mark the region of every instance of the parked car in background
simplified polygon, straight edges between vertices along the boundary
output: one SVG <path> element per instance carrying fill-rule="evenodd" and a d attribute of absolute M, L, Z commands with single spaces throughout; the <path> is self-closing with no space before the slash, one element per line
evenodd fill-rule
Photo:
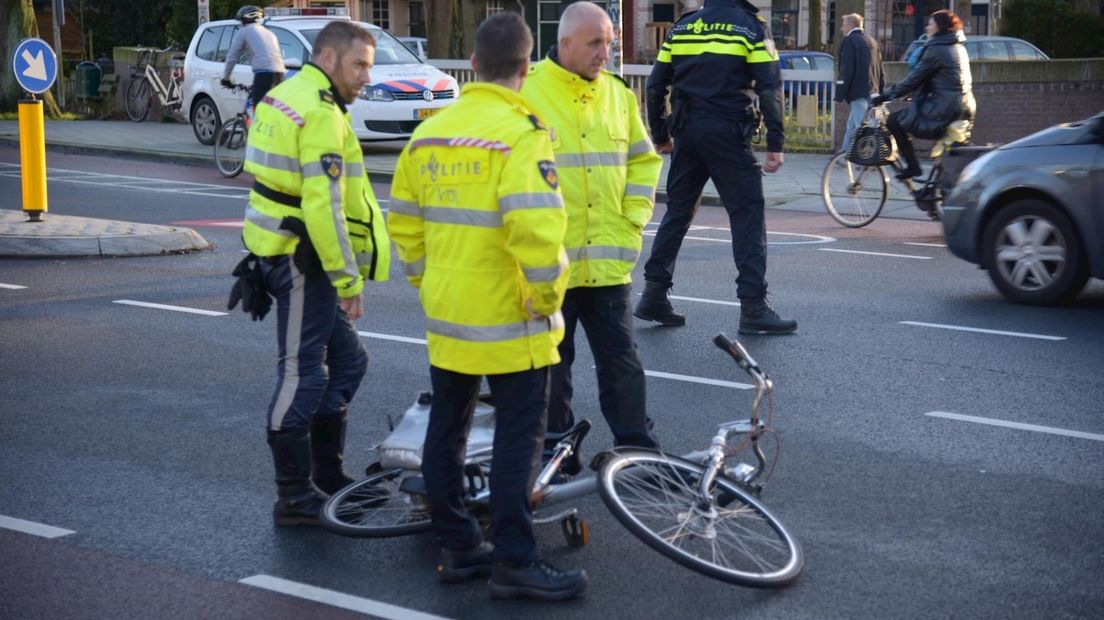
<path fill-rule="evenodd" d="M 987 270 L 995 286 L 1007 298 L 1018 303 L 1047 304 L 1073 299 L 1082 289 L 1089 277 L 1104 277 L 1104 111 L 1088 120 L 1054 126 L 988 152 L 964 167 L 951 194 L 944 202 L 942 224 L 950 252 Z"/>
<path fill-rule="evenodd" d="M 832 90 L 835 79 L 835 59 L 830 53 L 800 50 L 778 50 L 779 62 L 781 70 L 795 71 L 800 78 L 801 72 L 812 71 L 828 71 L 831 76 L 828 80 L 805 82 L 784 81 L 783 86 L 785 102 L 792 108 L 795 104 L 797 95 L 816 95 L 818 99 L 818 105 L 822 107 L 828 104 L 832 98 Z"/>
<path fill-rule="evenodd" d="M 998 36 L 971 36 L 967 35 L 965 46 L 970 61 L 1046 60 L 1050 57 L 1030 43 L 1018 38 Z M 905 62 L 913 51 L 924 43 L 924 36 L 912 42 L 900 58 L 900 62 Z"/>
<path fill-rule="evenodd" d="M 399 41 L 401 42 L 417 56 L 424 61 L 428 59 L 428 46 L 427 39 L 422 37 L 398 37 Z"/>
<path fill-rule="evenodd" d="M 375 64 L 370 73 L 372 81 L 349 107 L 355 132 L 361 141 L 406 139 L 421 121 L 454 102 L 459 95 L 459 88 L 455 79 L 421 60 L 391 34 L 375 25 L 361 23 L 376 39 Z M 203 144 L 213 144 L 216 128 L 244 108 L 246 94 L 222 88 L 219 83 L 232 37 L 241 24 L 235 20 L 221 20 L 202 24 L 194 35 L 185 57 L 182 110 L 186 113 L 198 140 Z M 348 16 L 327 14 L 328 9 L 268 9 L 264 25 L 277 36 L 286 66 L 297 67 L 310 59 L 314 40 L 325 25 L 335 19 L 348 20 Z M 232 71 L 231 82 L 247 85 L 252 84 L 252 70 L 244 56 Z"/>

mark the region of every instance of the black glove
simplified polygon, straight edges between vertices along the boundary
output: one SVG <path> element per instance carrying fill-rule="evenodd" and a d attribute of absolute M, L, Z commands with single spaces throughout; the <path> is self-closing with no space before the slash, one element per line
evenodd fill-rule
<path fill-rule="evenodd" d="M 270 309 L 272 303 L 272 299 L 264 285 L 262 276 L 258 267 L 259 258 L 251 253 L 238 263 L 231 274 L 237 278 L 233 286 L 228 300 L 227 309 L 232 310 L 240 301 L 244 312 L 250 313 L 252 320 L 257 321 L 263 319 Z"/>
<path fill-rule="evenodd" d="M 233 88 L 234 84 L 230 81 L 232 80 L 226 79 L 225 78 L 220 80 L 220 83 L 223 87 L 228 88 Z"/>
<path fill-rule="evenodd" d="M 890 100 L 889 98 L 881 94 L 876 94 L 871 97 L 870 102 L 870 106 L 877 107 L 889 102 Z"/>

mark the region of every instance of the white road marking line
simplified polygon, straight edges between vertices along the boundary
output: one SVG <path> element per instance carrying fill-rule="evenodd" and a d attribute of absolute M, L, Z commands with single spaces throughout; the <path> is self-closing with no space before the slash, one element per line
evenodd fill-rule
<path fill-rule="evenodd" d="M 948 246 L 945 244 L 931 243 L 911 242 L 906 242 L 903 244 L 908 245 L 926 247 L 945 248 Z"/>
<path fill-rule="evenodd" d="M 885 253 L 865 251 L 850 250 L 831 248 L 818 248 L 819 251 L 824 251 L 855 254 L 879 256 L 905 258 L 925 260 L 929 260 L 933 257 L 926 256 Z"/>
<path fill-rule="evenodd" d="M 1060 341 L 1068 339 L 1063 337 L 1016 332 L 967 327 L 950 325 L 911 321 L 900 321 L 899 324 L 954 330 L 989 334 L 1010 336 L 1055 341 Z"/>
<path fill-rule="evenodd" d="M 989 425 L 1058 435 L 1100 441 L 1104 441 L 1104 435 L 1037 425 L 1021 423 L 939 411 L 934 411 L 923 414 L 928 416 L 984 424 Z"/>
<path fill-rule="evenodd" d="M 56 527 L 11 517 L 0 515 L 0 528 L 16 531 L 45 538 L 56 538 L 76 533 L 75 531 Z"/>
<path fill-rule="evenodd" d="M 134 176 L 56 168 L 47 168 L 47 179 L 64 182 L 97 186 L 105 186 L 110 185 L 124 188 L 202 196 L 241 199 L 248 198 L 248 188 L 233 186 L 166 179 L 155 179 Z M 235 190 L 243 193 L 239 195 L 200 193 L 200 190 L 211 191 Z M 19 165 L 4 163 L 3 165 L 15 170 L 19 169 Z M 155 183 L 157 187 L 146 187 L 145 183 Z M 78 178 L 63 176 L 69 174 L 81 176 Z M 56 173 L 63 173 L 58 176 L 50 176 Z"/>
<path fill-rule="evenodd" d="M 114 300 L 113 303 L 147 308 L 168 310 L 180 312 L 190 313 L 208 316 L 222 316 L 228 314 L 225 312 L 221 312 L 169 305 L 129 300 Z"/>
<path fill-rule="evenodd" d="M 239 580 L 239 583 L 335 607 L 391 620 L 443 620 L 442 617 L 369 599 L 279 578 L 268 575 L 259 574 Z"/>
<path fill-rule="evenodd" d="M 773 245 L 786 245 L 815 244 L 837 242 L 835 238 L 819 235 L 799 233 L 779 232 L 767 231 L 766 235 L 782 235 L 786 236 L 810 238 L 812 240 L 792 241 L 772 241 L 768 239 L 768 244 Z M 685 236 L 684 239 L 697 240 L 725 243 L 731 243 L 731 238 L 708 238 L 693 236 Z M 651 236 L 655 237 L 658 231 L 643 231 L 641 235 Z M 700 227 L 699 229 L 728 231 L 728 229 L 712 227 Z M 693 226 L 690 230 L 694 230 Z"/>
<path fill-rule="evenodd" d="M 26 286 L 10 284 L 0 283 L 0 289 L 8 289 L 13 290 L 24 289 L 28 288 Z"/>
<path fill-rule="evenodd" d="M 426 345 L 427 341 L 423 339 L 392 335 L 372 332 L 358 331 L 358 334 L 364 337 L 385 340 L 415 344 Z"/>
<path fill-rule="evenodd" d="M 698 377 L 658 371 L 645 370 L 645 375 L 650 377 L 663 378 L 701 384 L 718 386 L 744 390 L 753 389 L 752 385 L 728 381 Z"/>
<path fill-rule="evenodd" d="M 726 387 L 737 389 L 753 389 L 752 385 L 745 384 L 728 381 L 657 371 L 645 370 L 645 376 L 669 379 L 693 383 Z M 415 344 L 426 345 L 427 341 L 422 339 L 371 332 L 357 331 L 362 337 Z"/>
<path fill-rule="evenodd" d="M 709 299 L 690 297 L 670 295 L 668 298 L 678 300 L 693 301 L 697 302 L 740 307 L 740 302 L 735 302 Z"/>

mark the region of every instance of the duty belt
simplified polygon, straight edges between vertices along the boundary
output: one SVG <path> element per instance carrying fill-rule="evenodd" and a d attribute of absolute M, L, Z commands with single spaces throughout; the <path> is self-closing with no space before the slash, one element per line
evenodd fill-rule
<path fill-rule="evenodd" d="M 301 208 L 301 197 L 282 192 L 269 187 L 254 179 L 252 190 L 264 197 L 272 201 L 294 208 Z"/>

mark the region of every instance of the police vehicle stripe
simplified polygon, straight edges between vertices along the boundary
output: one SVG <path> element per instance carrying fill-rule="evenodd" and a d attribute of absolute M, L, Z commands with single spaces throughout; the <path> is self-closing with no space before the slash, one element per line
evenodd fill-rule
<path fill-rule="evenodd" d="M 503 213 L 516 209 L 533 208 L 562 208 L 563 204 L 562 197 L 558 192 L 539 192 L 537 193 L 521 193 L 508 195 L 499 199 L 498 203 L 500 208 Z"/>
<path fill-rule="evenodd" d="M 290 238 L 295 236 L 293 232 L 279 228 L 281 220 L 265 214 L 250 206 L 246 208 L 245 216 L 247 221 L 269 232 Z"/>
<path fill-rule="evenodd" d="M 586 153 L 557 153 L 555 156 L 557 167 L 614 166 L 623 166 L 627 165 L 628 157 L 626 153 L 622 152 L 590 152 Z"/>
<path fill-rule="evenodd" d="M 561 329 L 564 325 L 561 312 L 557 312 L 547 319 L 525 321 L 493 326 L 472 326 L 426 317 L 426 329 L 428 333 L 469 342 L 483 342 L 487 343 L 507 341 L 547 332 L 551 330 Z"/>
<path fill-rule="evenodd" d="M 502 227 L 502 214 L 497 212 L 473 209 L 446 207 L 424 206 L 421 213 L 427 222 L 464 225 L 495 228 Z"/>
<path fill-rule="evenodd" d="M 639 254 L 635 249 L 615 246 L 587 246 L 578 248 L 567 248 L 567 255 L 572 262 L 577 262 L 585 260 L 609 260 L 636 261 Z"/>
<path fill-rule="evenodd" d="M 246 157 L 247 161 L 266 167 L 298 174 L 300 173 L 300 168 L 299 161 L 294 158 L 269 152 L 259 148 L 252 144 L 247 145 Z"/>

